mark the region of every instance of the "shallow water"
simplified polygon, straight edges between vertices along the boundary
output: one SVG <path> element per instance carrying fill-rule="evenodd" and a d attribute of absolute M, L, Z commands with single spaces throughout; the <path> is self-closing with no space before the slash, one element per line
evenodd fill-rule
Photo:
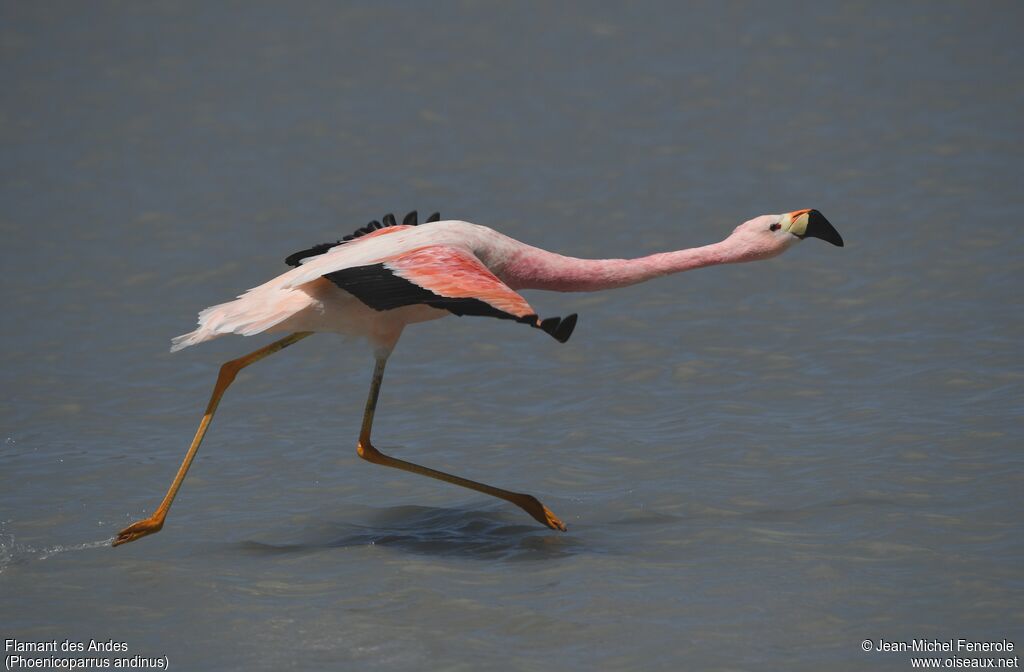
<path fill-rule="evenodd" d="M 3 5 L 0 15 L 3 72 L 0 155 L 4 277 L 0 475 L 0 638 L 124 641 L 130 655 L 165 656 L 176 669 L 793 669 L 910 669 L 909 654 L 861 652 L 864 638 L 1008 639 L 1023 644 L 1021 284 L 1021 20 L 1016 3 L 755 3 L 638 6 L 441 4 L 257 6 Z M 537 495 L 569 524 L 568 534 L 549 532 L 501 501 L 360 462 L 353 447 L 372 364 L 367 348 L 321 335 L 245 371 L 230 392 L 162 533 L 114 550 L 106 546 L 118 529 L 156 507 L 180 461 L 220 364 L 268 340 L 228 338 L 171 356 L 168 338 L 190 329 L 196 312 L 280 272 L 288 253 L 344 234 L 387 211 L 417 208 L 493 226 L 521 240 L 576 256 L 630 256 L 712 242 L 752 215 L 806 207 L 821 209 L 846 237 L 845 249 L 810 240 L 772 262 L 708 269 L 599 295 L 529 294 L 542 315 L 581 314 L 578 330 L 566 346 L 505 321 L 453 318 L 410 328 L 388 366 L 375 435 L 377 446 L 401 457 Z"/>

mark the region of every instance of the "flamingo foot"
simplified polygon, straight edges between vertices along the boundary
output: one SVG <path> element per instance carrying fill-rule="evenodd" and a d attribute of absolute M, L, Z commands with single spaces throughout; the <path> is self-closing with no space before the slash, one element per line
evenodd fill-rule
<path fill-rule="evenodd" d="M 520 501 L 516 502 L 519 506 L 536 520 L 547 527 L 554 530 L 558 530 L 563 532 L 567 531 L 567 527 L 555 514 L 532 495 L 519 494 Z"/>
<path fill-rule="evenodd" d="M 122 530 L 117 536 L 112 543 L 112 548 L 138 539 L 145 536 L 156 533 L 162 529 L 163 523 L 162 519 L 148 518 L 136 522 Z"/>

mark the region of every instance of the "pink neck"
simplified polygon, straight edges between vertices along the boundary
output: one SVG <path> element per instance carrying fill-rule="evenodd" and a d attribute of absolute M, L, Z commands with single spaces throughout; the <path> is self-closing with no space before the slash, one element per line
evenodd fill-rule
<path fill-rule="evenodd" d="M 657 254 L 635 259 L 597 259 L 593 260 L 568 257 L 530 247 L 515 255 L 502 274 L 506 282 L 515 289 L 541 289 L 557 291 L 594 291 L 628 286 L 658 277 L 712 265 L 740 261 L 730 257 L 722 243 L 716 243 L 707 246 Z"/>

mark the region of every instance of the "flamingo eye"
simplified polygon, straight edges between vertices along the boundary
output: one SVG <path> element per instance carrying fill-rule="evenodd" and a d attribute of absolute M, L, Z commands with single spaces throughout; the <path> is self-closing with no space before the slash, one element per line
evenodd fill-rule
<path fill-rule="evenodd" d="M 778 223 L 774 223 L 770 225 L 769 230 L 771 231 L 775 231 L 780 229 L 782 225 Z"/>

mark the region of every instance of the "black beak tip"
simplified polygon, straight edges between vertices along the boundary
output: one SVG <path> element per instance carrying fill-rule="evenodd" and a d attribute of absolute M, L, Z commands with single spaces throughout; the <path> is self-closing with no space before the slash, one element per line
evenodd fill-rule
<path fill-rule="evenodd" d="M 839 247 L 844 247 L 844 242 L 840 234 L 835 228 L 818 210 L 812 209 L 808 214 L 808 222 L 805 236 L 806 235 L 819 238 Z"/>

